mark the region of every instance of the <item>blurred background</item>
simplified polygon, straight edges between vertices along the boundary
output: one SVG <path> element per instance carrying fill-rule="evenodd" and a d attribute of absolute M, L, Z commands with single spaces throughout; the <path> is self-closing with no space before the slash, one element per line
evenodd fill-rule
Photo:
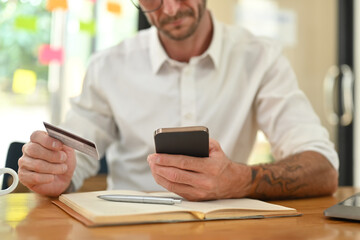
<path fill-rule="evenodd" d="M 132 4 L 130 0 L 0 0 L 0 167 L 4 166 L 9 144 L 14 141 L 27 142 L 31 133 L 38 129 L 44 129 L 42 122 L 46 121 L 56 125 L 61 122 L 69 106 L 68 99 L 80 93 L 82 82 L 89 58 L 95 52 L 113 46 L 148 25 L 144 17 Z M 360 121 L 355 107 L 357 100 L 355 79 L 360 73 L 360 47 L 354 43 L 360 42 L 360 2 L 355 0 L 208 0 L 208 5 L 215 17 L 226 23 L 244 26 L 255 34 L 269 37 L 277 40 L 283 45 L 284 53 L 290 61 L 297 75 L 300 87 L 309 98 L 323 125 L 327 128 L 339 154 L 341 162 L 340 175 L 340 185 L 351 185 L 360 186 L 360 155 L 355 146 L 359 145 Z M 250 159 L 252 164 L 272 161 L 270 146 L 263 134 L 259 131 L 258 140 Z"/>

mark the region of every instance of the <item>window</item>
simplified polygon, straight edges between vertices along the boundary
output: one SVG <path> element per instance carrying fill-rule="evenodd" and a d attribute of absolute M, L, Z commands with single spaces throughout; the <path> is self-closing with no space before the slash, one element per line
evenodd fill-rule
<path fill-rule="evenodd" d="M 93 52 L 115 45 L 125 38 L 136 33 L 138 13 L 136 9 L 129 0 L 0 0 L 0 116 L 1 120 L 0 129 L 0 165 L 4 166 L 8 145 L 14 141 L 27 142 L 33 130 L 44 129 L 42 122 L 46 121 L 57 124 L 63 119 L 68 106 L 69 98 L 80 93 L 83 77 L 90 57 Z"/>

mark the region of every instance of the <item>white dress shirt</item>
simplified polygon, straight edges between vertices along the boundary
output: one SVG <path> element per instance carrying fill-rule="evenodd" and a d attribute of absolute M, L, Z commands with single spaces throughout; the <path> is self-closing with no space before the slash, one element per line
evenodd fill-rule
<path fill-rule="evenodd" d="M 154 181 L 147 160 L 147 155 L 154 152 L 154 131 L 158 128 L 181 126 L 203 125 L 209 128 L 210 137 L 218 141 L 225 153 L 233 162 L 246 163 L 251 152 L 258 130 L 262 130 L 271 144 L 273 157 L 278 160 L 305 150 L 317 151 L 323 155 L 338 169 L 338 158 L 327 132 L 320 122 L 304 94 L 298 87 L 295 75 L 288 62 L 282 55 L 281 47 L 267 39 L 255 37 L 240 27 L 228 26 L 214 20 L 214 32 L 211 44 L 205 53 L 200 56 L 192 58 L 189 63 L 182 63 L 169 59 L 158 38 L 157 31 L 154 27 L 144 31 L 114 47 L 94 55 L 89 66 L 85 79 L 82 94 L 72 101 L 72 107 L 63 126 L 72 131 L 95 142 L 101 155 L 106 154 L 109 169 L 108 182 L 108 189 L 129 189 L 150 191 L 165 190 Z M 99 162 L 78 153 L 73 182 L 76 189 L 80 187 L 84 178 L 95 175 L 99 167 Z"/>

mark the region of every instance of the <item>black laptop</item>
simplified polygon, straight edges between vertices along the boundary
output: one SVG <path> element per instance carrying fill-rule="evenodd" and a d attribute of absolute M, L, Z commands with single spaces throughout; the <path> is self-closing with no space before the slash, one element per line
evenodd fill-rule
<path fill-rule="evenodd" d="M 343 201 L 338 203 L 331 207 L 330 207 L 324 211 L 324 215 L 328 217 L 340 218 L 344 219 L 355 220 L 360 221 L 360 193 L 357 193 Z"/>

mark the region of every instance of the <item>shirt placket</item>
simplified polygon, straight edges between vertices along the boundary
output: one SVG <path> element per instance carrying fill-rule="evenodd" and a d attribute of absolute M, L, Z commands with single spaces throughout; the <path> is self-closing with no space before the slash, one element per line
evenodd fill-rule
<path fill-rule="evenodd" d="M 192 126 L 196 125 L 196 96 L 195 75 L 194 66 L 193 66 L 189 64 L 187 66 L 182 69 L 180 81 L 181 91 L 181 125 L 184 126 Z"/>

